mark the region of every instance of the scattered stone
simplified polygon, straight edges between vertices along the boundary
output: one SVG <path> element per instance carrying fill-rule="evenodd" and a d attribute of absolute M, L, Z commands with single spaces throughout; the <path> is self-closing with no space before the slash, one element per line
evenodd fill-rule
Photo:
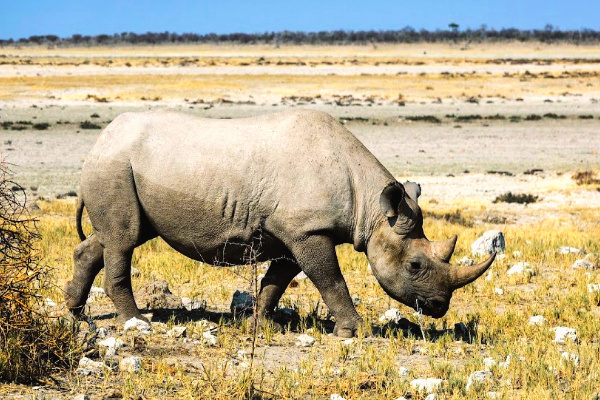
<path fill-rule="evenodd" d="M 486 396 L 491 399 L 501 399 L 502 397 L 501 393 L 499 392 L 494 391 L 490 391 L 486 393 Z"/>
<path fill-rule="evenodd" d="M 44 304 L 46 308 L 54 308 L 56 307 L 56 303 L 51 299 L 49 298 L 45 298 L 44 300 Z"/>
<path fill-rule="evenodd" d="M 296 275 L 294 279 L 299 280 L 304 280 L 308 278 L 306 274 L 305 275 L 304 271 L 302 271 L 297 275 Z"/>
<path fill-rule="evenodd" d="M 541 315 L 537 315 L 530 317 L 529 322 L 530 325 L 542 325 L 546 323 L 548 321 Z"/>
<path fill-rule="evenodd" d="M 379 322 L 384 324 L 386 323 L 393 322 L 397 324 L 398 324 L 402 316 L 401 312 L 396 308 L 390 308 L 389 310 L 385 311 L 383 315 L 379 318 Z"/>
<path fill-rule="evenodd" d="M 507 257 L 505 253 L 501 253 L 496 256 L 496 260 L 499 260 L 497 261 L 505 259 Z"/>
<path fill-rule="evenodd" d="M 136 330 L 140 332 L 141 333 L 146 334 L 150 333 L 152 329 L 151 325 L 147 322 L 143 320 L 133 317 L 125 322 L 124 327 L 124 331 L 126 332 L 130 330 Z"/>
<path fill-rule="evenodd" d="M 303 334 L 299 335 L 296 342 L 296 346 L 303 347 L 311 347 L 315 343 L 315 339 L 311 336 L 306 334 Z"/>
<path fill-rule="evenodd" d="M 169 337 L 176 338 L 182 338 L 187 336 L 187 328 L 185 327 L 175 327 L 173 328 L 167 332 L 167 336 Z"/>
<path fill-rule="evenodd" d="M 523 274 L 527 275 L 534 276 L 536 275 L 535 271 L 530 267 L 530 263 L 528 262 L 518 262 L 518 263 L 514 265 L 508 270 L 506 274 L 509 276 L 514 275 Z"/>
<path fill-rule="evenodd" d="M 558 252 L 561 254 L 569 254 L 574 253 L 578 254 L 582 253 L 581 249 L 576 248 L 567 246 L 563 246 L 558 248 Z"/>
<path fill-rule="evenodd" d="M 433 393 L 429 394 L 429 395 L 425 397 L 425 400 L 435 400 L 437 398 L 435 393 Z"/>
<path fill-rule="evenodd" d="M 183 307 L 187 310 L 190 311 L 201 309 L 205 309 L 206 307 L 206 302 L 201 300 L 191 299 L 187 297 L 182 297 L 181 299 Z"/>
<path fill-rule="evenodd" d="M 499 365 L 502 368 L 506 368 L 510 365 L 511 361 L 511 356 L 509 355 L 508 354 L 504 362 L 500 362 Z"/>
<path fill-rule="evenodd" d="M 130 272 L 132 277 L 138 277 L 142 274 L 141 273 L 139 269 L 135 267 L 131 267 L 131 271 Z"/>
<path fill-rule="evenodd" d="M 95 301 L 98 299 L 107 297 L 107 296 L 103 288 L 92 286 L 89 293 L 88 297 L 88 301 Z"/>
<path fill-rule="evenodd" d="M 358 294 L 355 294 L 351 296 L 353 304 L 356 306 L 360 305 L 362 302 Z"/>
<path fill-rule="evenodd" d="M 212 346 L 216 346 L 218 343 L 218 338 L 214 335 L 212 331 L 209 330 L 204 332 L 203 333 L 202 335 L 204 343 L 209 345 Z"/>
<path fill-rule="evenodd" d="M 231 302 L 230 307 L 231 312 L 237 315 L 246 314 L 252 313 L 256 300 L 254 296 L 250 293 L 246 291 L 241 291 L 237 290 L 234 294 Z"/>
<path fill-rule="evenodd" d="M 337 394 L 331 394 L 330 396 L 330 400 L 346 400 L 346 398 L 345 398 L 340 395 L 336 393 Z"/>
<path fill-rule="evenodd" d="M 555 339 L 553 339 L 553 343 L 565 344 L 567 339 L 577 343 L 578 339 L 577 338 L 577 333 L 574 328 L 566 327 L 556 327 L 551 329 L 555 334 Z"/>
<path fill-rule="evenodd" d="M 486 371 L 490 371 L 492 369 L 498 364 L 496 360 L 494 358 L 490 357 L 487 357 L 483 359 L 483 361 L 484 367 Z"/>
<path fill-rule="evenodd" d="M 596 266 L 595 264 L 585 259 L 578 259 L 570 266 L 574 269 L 582 269 L 593 270 L 597 267 Z"/>
<path fill-rule="evenodd" d="M 410 369 L 406 367 L 401 367 L 403 366 L 399 367 L 399 375 L 403 377 L 405 377 L 409 375 L 410 371 Z"/>
<path fill-rule="evenodd" d="M 105 367 L 104 363 L 100 362 L 94 361 L 86 357 L 82 357 L 79 362 L 76 372 L 81 375 L 88 376 L 94 374 L 101 375 L 103 372 Z"/>
<path fill-rule="evenodd" d="M 342 342 L 343 344 L 348 346 L 354 344 L 355 340 L 352 338 L 348 339 L 347 339 Z"/>
<path fill-rule="evenodd" d="M 469 377 L 467 381 L 466 388 L 467 392 L 475 383 L 483 384 L 490 383 L 493 379 L 493 374 L 491 371 L 487 370 L 483 370 L 481 371 L 476 371 L 472 373 Z"/>
<path fill-rule="evenodd" d="M 457 261 L 459 265 L 467 266 L 471 266 L 476 264 L 476 261 L 466 256 L 464 256 L 464 257 Z"/>
<path fill-rule="evenodd" d="M 130 356 L 122 359 L 119 363 L 119 370 L 125 372 L 134 373 L 138 373 L 141 369 L 141 365 L 140 358 L 136 356 Z"/>
<path fill-rule="evenodd" d="M 76 396 L 71 400 L 90 400 L 90 397 L 88 395 L 84 394 L 80 394 Z"/>
<path fill-rule="evenodd" d="M 567 361 L 569 361 L 573 363 L 574 365 L 578 366 L 580 362 L 580 361 L 579 357 L 575 354 L 564 351 L 565 352 L 561 352 L 561 357 Z"/>
<path fill-rule="evenodd" d="M 151 282 L 142 287 L 137 293 L 136 298 L 138 302 L 139 308 L 146 309 L 183 309 L 181 298 L 172 294 L 168 287 L 167 281 L 161 280 L 159 281 Z"/>
<path fill-rule="evenodd" d="M 498 253 L 503 253 L 505 250 L 505 240 L 504 235 L 501 231 L 495 230 L 488 230 L 472 244 L 472 255 L 476 257 L 491 254 L 495 252 Z"/>
<path fill-rule="evenodd" d="M 496 287 L 494 290 L 494 293 L 501 296 L 502 295 L 504 294 L 504 290 L 500 288 Z"/>
<path fill-rule="evenodd" d="M 487 273 L 486 277 L 485 278 L 486 281 L 491 281 L 496 278 L 498 277 L 498 273 L 490 269 Z"/>
<path fill-rule="evenodd" d="M 110 337 L 99 342 L 98 345 L 106 348 L 105 356 L 113 356 L 117 354 L 119 349 L 125 346 L 125 342 L 120 339 L 114 337 Z"/>
<path fill-rule="evenodd" d="M 587 286 L 589 294 L 590 293 L 600 292 L 600 284 L 588 284 Z"/>
<path fill-rule="evenodd" d="M 419 379 L 415 379 L 410 382 L 410 386 L 416 390 L 420 392 L 424 391 L 428 393 L 432 393 L 440 389 L 443 383 L 443 379 L 433 378 L 421 378 Z"/>

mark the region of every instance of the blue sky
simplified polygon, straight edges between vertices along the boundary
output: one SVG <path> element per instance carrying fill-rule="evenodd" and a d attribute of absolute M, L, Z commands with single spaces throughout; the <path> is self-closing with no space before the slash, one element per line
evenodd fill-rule
<path fill-rule="evenodd" d="M 162 32 L 227 33 L 238 32 L 255 33 L 286 30 L 298 31 L 341 30 L 372 30 L 399 29 L 409 26 L 419 29 L 446 29 L 449 23 L 454 22 L 459 24 L 461 28 L 478 28 L 483 24 L 496 29 L 512 27 L 523 29 L 541 29 L 548 23 L 565 30 L 586 28 L 600 30 L 600 0 L 498 0 L 494 1 L 478 0 L 395 0 L 346 1 L 306 0 L 302 1 L 286 0 L 223 0 L 203 1 L 181 0 L 55 0 L 51 1 L 33 0 L 0 0 L 0 39 L 28 37 L 32 35 L 54 34 L 60 36 L 70 36 L 75 33 L 90 35 L 129 32 Z"/>

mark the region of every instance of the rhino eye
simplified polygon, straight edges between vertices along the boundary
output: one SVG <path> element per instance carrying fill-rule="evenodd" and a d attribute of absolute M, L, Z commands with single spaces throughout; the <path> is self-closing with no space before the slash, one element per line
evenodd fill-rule
<path fill-rule="evenodd" d="M 421 264 L 418 262 L 411 262 L 410 264 L 410 268 L 413 270 L 419 270 L 421 268 Z"/>

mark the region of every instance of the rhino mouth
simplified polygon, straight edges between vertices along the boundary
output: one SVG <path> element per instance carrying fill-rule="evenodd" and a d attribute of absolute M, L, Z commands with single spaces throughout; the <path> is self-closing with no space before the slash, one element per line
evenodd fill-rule
<path fill-rule="evenodd" d="M 417 299 L 413 307 L 416 311 L 428 316 L 435 318 L 440 318 L 445 315 L 449 308 L 449 300 L 441 298 L 430 298 L 428 299 Z"/>

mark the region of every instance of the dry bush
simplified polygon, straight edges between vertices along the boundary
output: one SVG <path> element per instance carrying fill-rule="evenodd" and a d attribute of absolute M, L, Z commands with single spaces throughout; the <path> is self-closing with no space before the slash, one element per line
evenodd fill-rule
<path fill-rule="evenodd" d="M 5 163 L 0 162 L 0 350 L 0 381 L 26 382 L 42 382 L 52 373 L 71 366 L 77 354 L 76 347 L 76 329 L 61 319 L 50 316 L 52 310 L 40 292 L 51 285 L 49 278 L 49 268 L 39 263 L 33 246 L 39 239 L 34 220 L 28 216 L 25 206 L 26 201 L 25 192 L 10 190 L 15 184 L 9 180 Z"/>
<path fill-rule="evenodd" d="M 577 184 L 578 185 L 585 185 L 600 184 L 600 179 L 596 178 L 596 175 L 594 171 L 588 170 L 584 170 L 586 171 L 578 171 L 573 174 L 572 178 Z"/>

